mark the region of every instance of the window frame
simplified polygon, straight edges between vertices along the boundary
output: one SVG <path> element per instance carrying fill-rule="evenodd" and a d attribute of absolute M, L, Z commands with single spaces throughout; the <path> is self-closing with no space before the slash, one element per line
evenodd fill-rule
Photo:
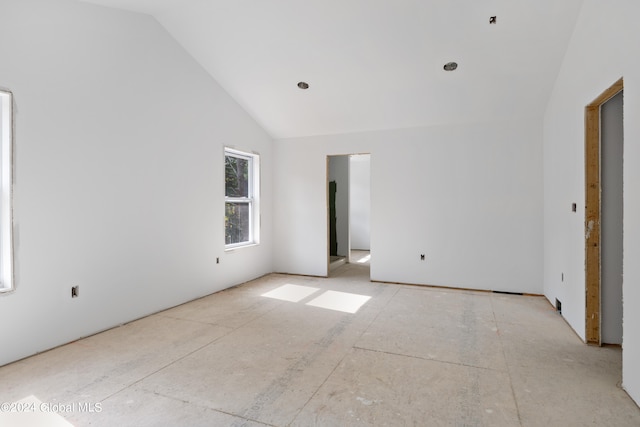
<path fill-rule="evenodd" d="M 248 161 L 248 193 L 247 197 L 231 197 L 226 195 L 226 185 L 224 191 L 224 199 L 225 197 L 224 209 L 225 223 L 224 227 L 225 243 L 225 250 L 227 251 L 259 244 L 260 228 L 260 196 L 260 161 L 258 153 L 243 151 L 229 147 L 224 147 L 224 182 L 226 183 L 226 160 L 228 156 Z M 226 243 L 227 230 L 226 209 L 228 203 L 241 204 L 247 204 L 249 207 L 249 237 L 247 241 L 235 243 Z"/>
<path fill-rule="evenodd" d="M 13 269 L 13 205 L 12 201 L 13 191 L 13 166 L 14 122 L 14 101 L 12 92 L 0 88 L 0 204 L 0 294 L 11 292 L 15 290 Z"/>

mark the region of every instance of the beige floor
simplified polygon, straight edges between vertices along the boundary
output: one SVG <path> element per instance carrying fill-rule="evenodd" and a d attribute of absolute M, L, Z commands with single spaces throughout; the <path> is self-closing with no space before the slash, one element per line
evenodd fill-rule
<path fill-rule="evenodd" d="M 28 397 L 51 405 L 63 405 L 59 418 L 77 426 L 471 426 L 640 426 L 640 410 L 620 387 L 621 350 L 585 346 L 543 298 L 374 283 L 368 281 L 368 264 L 355 261 L 333 272 L 331 280 L 274 274 L 163 312 L 22 361 L 0 368 L 0 402 L 14 402 Z M 30 414 L 0 413 L 0 425 L 36 425 Z"/>

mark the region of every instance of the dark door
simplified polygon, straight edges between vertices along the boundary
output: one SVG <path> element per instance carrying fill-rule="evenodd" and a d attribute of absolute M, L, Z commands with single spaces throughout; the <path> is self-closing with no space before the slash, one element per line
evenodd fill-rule
<path fill-rule="evenodd" d="M 329 209 L 330 231 L 330 256 L 337 256 L 337 246 L 336 209 L 336 194 L 337 186 L 336 181 L 329 181 Z"/>

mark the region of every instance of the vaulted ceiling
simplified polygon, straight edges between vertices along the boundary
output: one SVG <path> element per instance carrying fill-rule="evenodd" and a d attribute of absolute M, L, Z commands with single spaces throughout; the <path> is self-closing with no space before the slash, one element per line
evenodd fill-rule
<path fill-rule="evenodd" d="M 155 17 L 166 29 L 273 138 L 280 138 L 483 121 L 508 120 L 525 116 L 542 117 L 583 0 L 134 0 L 82 0 L 92 3 L 149 14 Z M 458 64 L 456 71 L 445 71 L 442 66 L 452 60 Z M 303 91 L 296 84 L 307 81 L 309 88 Z M 490 24 L 491 16 L 496 16 L 496 24 Z"/>

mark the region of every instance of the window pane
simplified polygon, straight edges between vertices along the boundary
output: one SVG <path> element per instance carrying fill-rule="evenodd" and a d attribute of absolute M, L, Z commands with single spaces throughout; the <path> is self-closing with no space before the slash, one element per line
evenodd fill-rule
<path fill-rule="evenodd" d="M 226 155 L 225 158 L 225 179 L 226 197 L 249 197 L 249 166 L 250 160 L 233 156 Z"/>
<path fill-rule="evenodd" d="M 235 244 L 250 241 L 250 203 L 229 203 L 227 202 L 225 206 L 225 244 Z"/>
<path fill-rule="evenodd" d="M 12 93 L 0 90 L 0 292 L 4 292 L 13 290 L 13 258 L 12 235 L 12 211 L 11 207 L 12 163 Z"/>

